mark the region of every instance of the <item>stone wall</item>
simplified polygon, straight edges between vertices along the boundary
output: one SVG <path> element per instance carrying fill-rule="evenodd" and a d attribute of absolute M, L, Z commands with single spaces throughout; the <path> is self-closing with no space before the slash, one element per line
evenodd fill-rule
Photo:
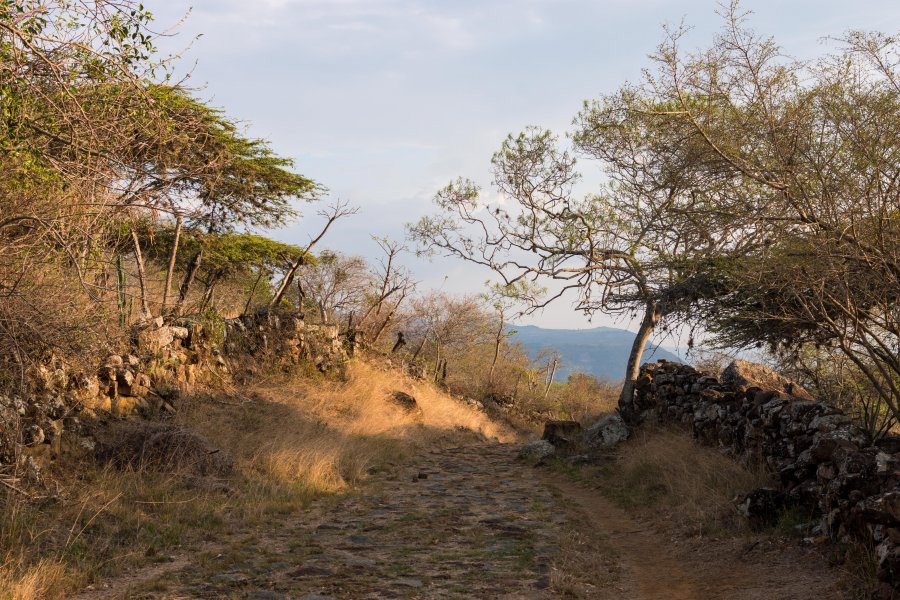
<path fill-rule="evenodd" d="M 690 428 L 698 442 L 717 447 L 743 464 L 763 464 L 773 475 L 774 487 L 749 494 L 741 504 L 746 515 L 760 519 L 786 506 L 796 506 L 821 520 L 821 530 L 836 539 L 858 539 L 872 544 L 879 562 L 880 598 L 900 596 L 900 439 L 892 437 L 872 443 L 867 433 L 838 410 L 811 397 L 808 393 L 766 368 L 737 360 L 718 378 L 699 372 L 689 366 L 662 361 L 643 367 L 633 400 L 619 406 L 620 415 L 632 427 L 646 422 L 679 423 Z"/>
<path fill-rule="evenodd" d="M 348 359 L 337 327 L 308 324 L 292 313 L 250 315 L 216 322 L 185 318 L 166 321 L 160 318 L 138 324 L 133 329 L 127 351 L 98 357 L 97 368 L 92 372 L 73 370 L 63 360 L 55 359 L 37 367 L 29 375 L 29 393 L 24 396 L 0 394 L 0 474 L 38 480 L 41 466 L 62 454 L 82 454 L 92 452 L 95 446 L 91 431 L 101 421 L 135 415 L 153 417 L 177 411 L 177 398 L 180 393 L 199 384 L 235 380 L 278 367 L 291 367 L 305 361 L 324 373 L 339 368 Z"/>

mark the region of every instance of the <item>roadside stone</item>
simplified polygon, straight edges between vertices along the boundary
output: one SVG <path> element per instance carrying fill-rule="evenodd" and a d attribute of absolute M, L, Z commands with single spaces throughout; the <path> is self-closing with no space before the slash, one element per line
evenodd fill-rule
<path fill-rule="evenodd" d="M 536 441 L 527 443 L 523 445 L 519 453 L 519 458 L 526 460 L 542 460 L 556 454 L 556 447 L 547 440 L 538 440 Z"/>
<path fill-rule="evenodd" d="M 586 446 L 593 449 L 607 449 L 627 440 L 630 435 L 630 430 L 622 418 L 617 412 L 604 417 L 590 427 L 585 431 L 583 440 Z"/>
<path fill-rule="evenodd" d="M 564 421 L 558 420 L 545 422 L 542 439 L 548 441 L 555 447 L 567 449 L 573 447 L 579 443 L 583 433 L 583 429 L 580 423 L 576 421 Z"/>

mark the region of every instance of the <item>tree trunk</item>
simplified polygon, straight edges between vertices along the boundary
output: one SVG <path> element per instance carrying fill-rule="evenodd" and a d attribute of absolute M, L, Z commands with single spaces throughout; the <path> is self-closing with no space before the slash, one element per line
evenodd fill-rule
<path fill-rule="evenodd" d="M 118 304 L 120 321 L 120 326 L 125 327 L 127 320 L 126 310 L 127 306 L 126 285 L 126 275 L 124 267 L 124 257 L 119 253 L 116 258 L 116 287 Z"/>
<path fill-rule="evenodd" d="M 646 305 L 646 311 L 630 352 L 627 364 L 624 384 L 619 399 L 619 407 L 627 406 L 631 403 L 634 393 L 634 388 L 640 369 L 642 356 L 647 343 L 653 332 L 660 318 L 655 301 Z"/>
<path fill-rule="evenodd" d="M 546 402 L 555 374 L 556 370 L 558 366 L 558 358 L 553 358 L 543 398 Z"/>
<path fill-rule="evenodd" d="M 438 342 L 436 356 L 435 371 L 433 380 L 436 384 L 438 381 L 442 356 L 442 352 L 441 344 Z"/>
<path fill-rule="evenodd" d="M 371 343 L 372 347 L 376 345 L 384 332 L 390 324 L 397 310 L 404 300 L 405 298 L 406 292 L 404 292 L 387 316 L 377 331 Z"/>
<path fill-rule="evenodd" d="M 494 378 L 496 365 L 498 361 L 503 335 L 503 331 L 505 324 L 504 314 L 501 311 L 499 326 L 496 334 L 494 352 L 488 378 L 489 385 L 493 391 Z"/>
<path fill-rule="evenodd" d="M 142 319 L 150 319 L 152 316 L 149 306 L 147 295 L 146 282 L 144 266 L 140 245 L 136 230 L 132 228 L 131 231 L 134 247 L 134 253 L 138 269 L 139 284 L 140 288 L 141 314 Z"/>
<path fill-rule="evenodd" d="M 217 280 L 213 280 L 208 286 L 205 291 L 199 311 L 202 314 L 212 302 L 214 289 L 217 282 Z"/>
<path fill-rule="evenodd" d="M 189 265 L 179 292 L 179 299 L 174 311 L 176 315 L 180 314 L 189 292 L 191 286 L 196 275 L 199 270 L 202 260 L 202 256 L 203 252 L 201 248 L 191 261 Z"/>
<path fill-rule="evenodd" d="M 177 254 L 183 222 L 181 215 L 177 215 L 173 244 L 169 259 L 168 269 L 167 269 L 162 301 L 161 308 L 161 314 L 165 316 L 168 300 L 170 293 L 172 280 L 173 278 Z"/>
<path fill-rule="evenodd" d="M 252 287 L 250 291 L 242 314 L 246 315 L 248 313 L 251 306 L 252 300 L 258 286 L 265 273 L 264 269 L 260 268 L 259 274 Z"/>
<path fill-rule="evenodd" d="M 292 284 L 296 273 L 299 268 L 305 264 L 305 252 L 293 263 L 283 278 L 268 305 L 269 309 L 275 309 L 281 302 L 290 285 Z"/>
<path fill-rule="evenodd" d="M 305 291 L 302 286 L 302 279 L 297 279 L 298 302 L 297 307 L 298 314 L 303 315 L 303 308 L 305 301 L 306 296 Z"/>
<path fill-rule="evenodd" d="M 427 342 L 427 334 L 423 336 L 422 340 L 412 357 L 410 362 L 414 363 Z"/>

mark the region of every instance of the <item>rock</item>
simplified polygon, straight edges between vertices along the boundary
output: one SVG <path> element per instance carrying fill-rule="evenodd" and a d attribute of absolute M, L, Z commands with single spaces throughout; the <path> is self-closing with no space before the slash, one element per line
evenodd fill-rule
<path fill-rule="evenodd" d="M 135 380 L 135 376 L 134 372 L 130 369 L 126 368 L 122 368 L 117 371 L 117 381 L 120 386 L 132 386 Z"/>
<path fill-rule="evenodd" d="M 545 423 L 542 439 L 549 442 L 558 448 L 570 448 L 579 443 L 583 435 L 583 429 L 580 423 L 576 421 L 549 421 Z"/>
<path fill-rule="evenodd" d="M 759 488 L 739 498 L 737 502 L 737 509 L 749 522 L 754 529 L 758 529 L 775 524 L 785 504 L 785 498 L 782 492 L 773 488 Z"/>
<path fill-rule="evenodd" d="M 233 460 L 226 452 L 212 445 L 202 436 L 188 429 L 163 423 L 145 422 L 123 422 L 108 428 L 99 440 L 98 457 L 111 463 L 118 468 L 143 468 L 151 471 L 189 475 L 212 476 L 228 476 L 233 470 Z"/>
<path fill-rule="evenodd" d="M 105 366 L 114 368 L 123 366 L 124 362 L 122 356 L 114 354 L 108 357 L 103 365 Z"/>
<path fill-rule="evenodd" d="M 46 427 L 44 428 L 44 432 L 46 440 L 52 442 L 60 437 L 64 430 L 63 419 L 54 420 L 48 421 Z"/>
<path fill-rule="evenodd" d="M 622 418 L 618 413 L 613 413 L 604 417 L 586 430 L 583 436 L 583 441 L 586 446 L 595 449 L 605 449 L 616 445 L 628 439 L 630 435 L 630 430 Z"/>
<path fill-rule="evenodd" d="M 147 352 L 155 353 L 172 344 L 175 338 L 171 327 L 167 326 L 162 326 L 158 328 L 149 327 L 139 330 L 136 337 L 138 347 Z"/>
<path fill-rule="evenodd" d="M 170 326 L 169 328 L 173 337 L 179 340 L 184 340 L 188 338 L 190 333 L 189 329 L 187 327 L 175 326 Z"/>
<path fill-rule="evenodd" d="M 519 453 L 519 458 L 527 460 L 535 460 L 539 461 L 554 455 L 556 451 L 556 447 L 547 440 L 539 440 L 527 443 L 523 445 Z"/>
<path fill-rule="evenodd" d="M 887 435 L 876 441 L 875 445 L 887 453 L 892 454 L 900 453 L 900 436 L 896 435 Z"/>
<path fill-rule="evenodd" d="M 417 411 L 419 407 L 415 398 L 411 395 L 402 391 L 395 391 L 390 394 L 388 399 L 393 404 L 404 410 L 405 412 L 410 413 Z"/>
<path fill-rule="evenodd" d="M 36 446 L 43 443 L 45 440 L 45 434 L 43 429 L 37 425 L 29 425 L 23 432 L 23 443 L 27 446 Z"/>
<path fill-rule="evenodd" d="M 739 359 L 729 364 L 722 373 L 720 379 L 721 383 L 744 391 L 754 386 L 765 391 L 776 391 L 806 400 L 814 399 L 805 389 L 766 366 Z"/>

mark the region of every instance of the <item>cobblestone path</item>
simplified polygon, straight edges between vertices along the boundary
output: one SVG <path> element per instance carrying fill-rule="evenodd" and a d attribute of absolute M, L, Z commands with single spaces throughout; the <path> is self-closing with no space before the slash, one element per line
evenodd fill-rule
<path fill-rule="evenodd" d="M 432 599 L 457 598 L 515 599 L 574 598 L 665 600 L 692 599 L 839 598 L 828 571 L 809 569 L 809 561 L 772 551 L 754 554 L 731 545 L 704 541 L 694 545 L 663 537 L 648 524 L 633 519 L 593 491 L 574 486 L 565 479 L 516 461 L 516 447 L 495 444 L 460 447 L 427 454 L 414 466 L 397 475 L 367 484 L 362 491 L 323 509 L 288 515 L 274 527 L 236 532 L 212 550 L 181 558 L 157 571 L 82 597 L 78 600 L 140 599 L 173 600 L 204 598 L 272 600 L 302 600 L 412 598 Z"/>

